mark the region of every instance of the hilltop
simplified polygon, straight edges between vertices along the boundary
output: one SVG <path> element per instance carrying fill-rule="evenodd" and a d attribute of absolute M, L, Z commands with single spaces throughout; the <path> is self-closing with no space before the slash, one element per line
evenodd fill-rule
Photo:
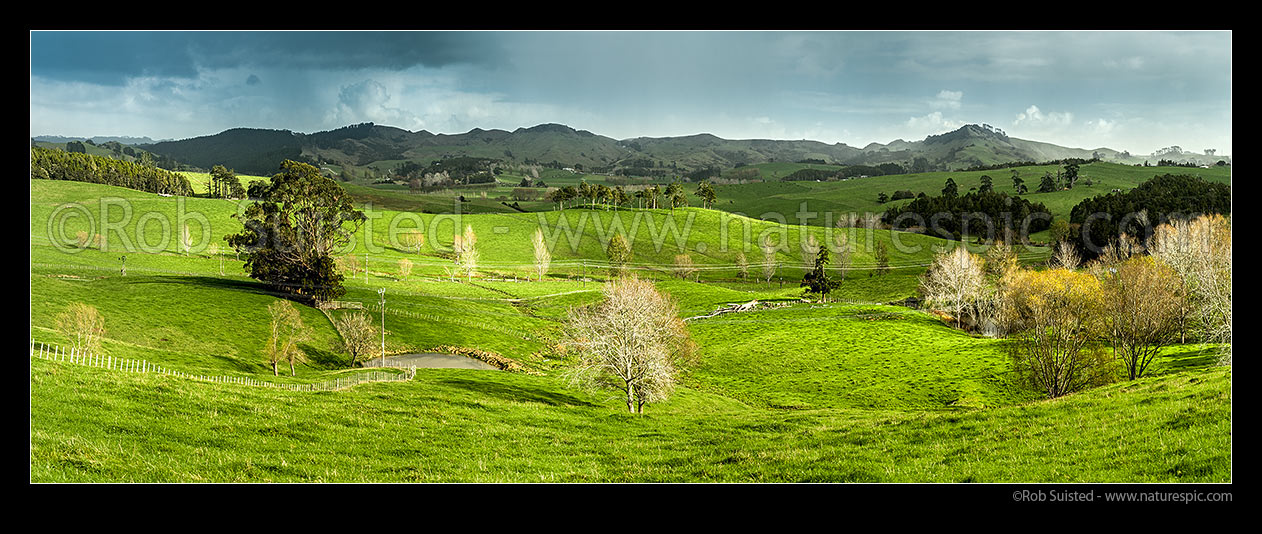
<path fill-rule="evenodd" d="M 559 124 L 545 124 L 511 131 L 475 128 L 463 134 L 436 134 L 423 130 L 414 132 L 390 126 L 365 123 L 309 134 L 283 130 L 236 128 L 209 136 L 136 145 L 146 150 L 196 168 L 207 169 L 218 163 L 244 173 L 269 174 L 283 159 L 301 159 L 312 163 L 349 168 L 370 168 L 379 174 L 407 161 L 425 166 L 433 161 L 457 156 L 485 158 L 511 164 L 534 164 L 557 168 L 574 168 L 600 174 L 624 174 L 634 176 L 677 176 L 707 169 L 727 170 L 749 165 L 782 162 L 812 162 L 840 165 L 875 165 L 893 162 L 913 172 L 946 171 L 1011 162 L 1036 162 L 1072 158 L 1093 159 L 1128 164 L 1140 163 L 1158 156 L 1135 156 L 1107 148 L 1070 148 L 1037 141 L 1014 138 L 988 125 L 966 125 L 956 130 L 919 141 L 896 140 L 886 144 L 871 143 L 861 148 L 809 140 L 725 139 L 706 133 L 673 137 L 638 137 L 620 140 Z M 1159 155 L 1169 160 L 1208 163 L 1227 158 L 1177 151 Z"/>

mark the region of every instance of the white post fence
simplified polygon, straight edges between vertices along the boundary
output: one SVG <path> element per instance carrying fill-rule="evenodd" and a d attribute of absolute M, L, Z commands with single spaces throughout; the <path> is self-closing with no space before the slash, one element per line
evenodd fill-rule
<path fill-rule="evenodd" d="M 68 350 L 62 347 L 31 340 L 30 353 L 32 358 L 71 363 L 117 371 L 141 373 L 151 373 L 215 383 L 276 388 L 304 392 L 335 391 L 345 389 L 369 382 L 395 382 L 411 380 L 415 376 L 416 366 L 396 366 L 407 371 L 404 373 L 373 371 L 336 378 L 324 382 L 303 384 L 286 384 L 262 381 L 250 377 L 199 375 L 168 369 L 145 360 L 121 359 L 108 355 L 93 354 L 73 347 Z"/>

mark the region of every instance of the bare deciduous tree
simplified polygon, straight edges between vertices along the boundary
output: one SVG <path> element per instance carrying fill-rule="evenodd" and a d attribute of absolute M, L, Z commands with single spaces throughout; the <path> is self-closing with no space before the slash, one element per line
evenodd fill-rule
<path fill-rule="evenodd" d="M 480 255 L 476 246 L 477 242 L 477 237 L 471 225 L 467 225 L 463 235 L 455 236 L 453 247 L 456 257 L 457 270 L 465 273 L 468 281 L 471 281 L 472 274 L 476 271 Z"/>
<path fill-rule="evenodd" d="M 413 262 L 406 258 L 401 258 L 398 263 L 400 276 L 400 280 L 405 279 L 410 275 L 413 267 Z"/>
<path fill-rule="evenodd" d="M 778 265 L 776 258 L 776 246 L 772 244 L 769 236 L 765 236 L 760 246 L 760 248 L 763 254 L 762 273 L 764 280 L 769 284 L 777 269 Z"/>
<path fill-rule="evenodd" d="M 104 318 L 95 307 L 82 303 L 76 302 L 68 305 L 66 309 L 56 317 L 55 322 L 58 330 L 70 340 L 74 349 L 91 353 L 99 353 L 103 336 L 105 332 Z"/>
<path fill-rule="evenodd" d="M 1107 268 L 1111 268 L 1126 261 L 1142 251 L 1137 241 L 1132 237 L 1123 233 L 1116 242 L 1110 242 L 1099 255 L 1095 261 L 1100 266 Z"/>
<path fill-rule="evenodd" d="M 880 228 L 881 223 L 881 219 L 879 214 L 869 212 L 865 212 L 863 216 L 862 223 L 863 227 L 870 231 Z"/>
<path fill-rule="evenodd" d="M 1081 257 L 1074 246 L 1068 241 L 1057 241 L 1051 261 L 1052 266 L 1072 270 L 1076 269 L 1081 264 Z"/>
<path fill-rule="evenodd" d="M 179 242 L 181 253 L 187 254 L 190 252 L 192 244 L 190 230 L 188 224 L 184 224 L 181 230 L 181 234 Z"/>
<path fill-rule="evenodd" d="M 211 242 L 208 247 L 208 253 L 213 257 L 217 257 L 219 261 L 219 273 L 222 277 L 224 275 L 223 258 L 222 254 L 220 252 L 220 248 L 217 243 Z"/>
<path fill-rule="evenodd" d="M 944 307 L 953 311 L 957 328 L 962 326 L 962 318 L 966 313 L 976 317 L 976 306 L 985 289 L 985 280 L 982 260 L 961 245 L 949 251 L 937 255 L 929 268 L 921 280 L 921 292 L 928 305 L 936 307 Z"/>
<path fill-rule="evenodd" d="M 1117 266 L 1115 271 L 1105 275 L 1104 282 L 1106 293 L 1104 310 L 1108 321 L 1108 330 L 1115 354 L 1122 362 L 1131 380 L 1141 377 L 1152 360 L 1164 347 L 1175 339 L 1178 315 L 1183 298 L 1182 283 L 1175 270 L 1147 255 L 1132 258 Z"/>
<path fill-rule="evenodd" d="M 534 263 L 537 276 L 540 282 L 548 271 L 551 261 L 551 254 L 547 247 L 542 230 L 537 228 L 532 237 L 532 241 L 534 252 Z"/>
<path fill-rule="evenodd" d="M 603 287 L 604 300 L 596 305 L 571 310 L 567 322 L 567 335 L 581 356 L 569 374 L 572 381 L 586 386 L 615 389 L 623 394 L 629 413 L 642 412 L 645 404 L 662 400 L 668 397 L 675 387 L 677 369 L 692 364 L 696 352 L 685 325 L 678 317 L 678 308 L 672 298 L 657 291 L 651 282 L 629 277 L 606 283 Z"/>
<path fill-rule="evenodd" d="M 674 263 L 673 270 L 674 274 L 680 278 L 685 280 L 690 276 L 694 274 L 697 270 L 690 255 L 685 253 L 674 256 Z"/>
<path fill-rule="evenodd" d="M 351 276 L 353 276 L 360 271 L 359 264 L 357 257 L 353 255 L 349 255 L 347 256 L 340 256 L 335 258 L 335 265 L 337 266 L 338 270 L 346 273 Z"/>
<path fill-rule="evenodd" d="M 800 257 L 804 270 L 810 271 L 814 266 L 820 246 L 817 240 L 813 234 L 807 233 L 799 240 L 799 251 Z"/>
<path fill-rule="evenodd" d="M 1101 332 L 1104 301 L 1100 281 L 1091 275 L 1058 268 L 1042 271 L 1021 270 L 1012 274 L 1008 292 L 1014 312 L 1012 342 L 1009 346 L 1018 372 L 1051 397 L 1057 397 L 1111 380 L 1115 369 L 1112 361 L 1104 351 L 1092 346 L 1094 338 Z"/>
<path fill-rule="evenodd" d="M 737 254 L 736 260 L 737 270 L 737 277 L 743 280 L 748 278 L 749 274 L 749 267 L 747 258 L 744 252 L 742 251 Z"/>
<path fill-rule="evenodd" d="M 356 312 L 341 315 L 334 319 L 334 324 L 341 337 L 337 348 L 349 354 L 351 367 L 359 365 L 370 358 L 371 352 L 376 345 L 379 332 L 372 319 L 367 313 Z"/>
<path fill-rule="evenodd" d="M 297 309 L 287 300 L 278 300 L 269 306 L 270 322 L 270 332 L 267 346 L 265 350 L 266 361 L 272 365 L 274 376 L 278 376 L 278 364 L 282 361 L 288 361 L 291 368 L 291 375 L 295 374 L 295 366 L 298 361 L 303 361 L 305 356 L 298 347 L 298 343 L 308 339 L 309 333 L 303 322 Z"/>
<path fill-rule="evenodd" d="M 1188 300 L 1189 313 L 1199 324 L 1205 340 L 1224 344 L 1224 363 L 1231 363 L 1232 295 L 1232 250 L 1230 221 L 1221 215 L 1211 215 L 1188 221 L 1176 220 L 1155 229 L 1148 246 L 1150 253 L 1174 269 L 1183 281 Z"/>
<path fill-rule="evenodd" d="M 425 234 L 418 230 L 411 230 L 405 232 L 400 235 L 400 244 L 407 249 L 415 253 L 419 254 L 425 242 Z"/>
<path fill-rule="evenodd" d="M 833 255 L 832 259 L 833 269 L 837 272 L 839 280 L 844 280 L 847 272 L 851 264 L 852 251 L 848 236 L 844 233 L 838 233 L 834 239 Z"/>
<path fill-rule="evenodd" d="M 1014 250 L 1003 241 L 998 241 L 992 245 L 986 252 L 984 257 L 985 259 L 984 269 L 987 274 L 1001 278 L 1018 267 L 1018 258 Z"/>

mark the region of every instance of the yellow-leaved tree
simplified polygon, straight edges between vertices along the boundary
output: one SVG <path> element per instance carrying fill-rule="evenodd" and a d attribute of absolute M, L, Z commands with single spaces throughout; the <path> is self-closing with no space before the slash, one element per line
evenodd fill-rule
<path fill-rule="evenodd" d="M 1050 397 L 1057 397 L 1110 381 L 1115 372 L 1112 358 L 1095 343 L 1103 332 L 1105 324 L 1105 298 L 1101 282 L 1091 274 L 1060 268 L 1038 271 L 1020 270 L 1010 273 L 1004 285 L 1012 316 L 1008 319 L 1012 342 L 1010 348 L 1017 372 Z"/>

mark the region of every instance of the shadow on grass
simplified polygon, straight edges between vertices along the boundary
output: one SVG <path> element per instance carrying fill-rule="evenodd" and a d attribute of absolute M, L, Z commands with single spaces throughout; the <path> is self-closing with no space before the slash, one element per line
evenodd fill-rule
<path fill-rule="evenodd" d="M 251 280 L 232 279 L 193 275 L 189 276 L 177 275 L 154 275 L 156 276 L 141 277 L 131 280 L 127 280 L 127 284 L 164 284 L 181 285 L 212 289 L 221 289 L 246 292 L 255 294 L 284 297 L 288 295 L 273 290 L 265 284 Z"/>
<path fill-rule="evenodd" d="M 599 405 L 563 393 L 535 390 L 499 383 L 484 381 L 478 381 L 459 378 L 446 378 L 438 381 L 443 384 L 464 389 L 477 394 L 495 396 L 506 400 L 522 402 L 536 402 L 553 406 L 570 406 L 595 407 Z"/>
<path fill-rule="evenodd" d="M 309 365 L 325 370 L 331 370 L 347 368 L 348 364 L 348 358 L 336 353 L 308 344 L 299 344 L 298 346 L 306 356 Z"/>
<path fill-rule="evenodd" d="M 1216 366 L 1221 356 L 1220 348 L 1213 346 L 1208 346 L 1200 348 L 1190 348 L 1178 347 L 1171 353 L 1162 354 L 1153 360 L 1153 375 L 1163 375 L 1182 371 L 1206 369 Z"/>
<path fill-rule="evenodd" d="M 247 361 L 235 356 L 215 355 L 211 355 L 210 358 L 215 361 L 221 362 L 218 367 L 244 373 L 259 373 L 263 371 L 271 372 L 270 367 L 254 362 Z"/>

